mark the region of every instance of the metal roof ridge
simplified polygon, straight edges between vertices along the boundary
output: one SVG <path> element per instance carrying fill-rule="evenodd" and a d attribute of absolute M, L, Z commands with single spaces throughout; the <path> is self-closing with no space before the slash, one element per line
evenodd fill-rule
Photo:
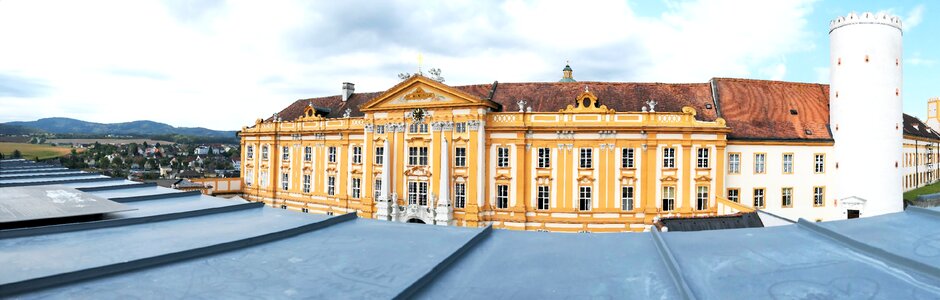
<path fill-rule="evenodd" d="M 393 299 L 410 299 L 418 292 L 428 285 L 429 283 L 433 282 L 436 277 L 445 271 L 468 252 L 468 250 L 476 246 L 485 238 L 489 236 L 492 231 L 492 225 L 489 225 L 479 232 L 467 242 L 436 265 L 428 272 L 423 275 L 395 296 Z"/>
<path fill-rule="evenodd" d="M 124 203 L 131 202 L 153 200 L 173 198 L 201 195 L 202 193 L 199 191 L 184 191 L 186 192 L 181 192 L 165 193 L 137 196 L 121 197 L 109 198 L 109 200 L 120 203 Z"/>
<path fill-rule="evenodd" d="M 672 253 L 658 228 L 654 226 L 650 230 L 653 237 L 654 243 L 667 269 L 679 294 L 680 298 L 685 299 L 696 299 L 695 295 L 682 274 L 681 267 Z"/>

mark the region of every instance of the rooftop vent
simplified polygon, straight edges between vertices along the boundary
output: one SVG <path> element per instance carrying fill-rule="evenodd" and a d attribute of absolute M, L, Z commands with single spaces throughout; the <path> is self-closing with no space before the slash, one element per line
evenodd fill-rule
<path fill-rule="evenodd" d="M 813 131 L 808 129 L 805 129 L 804 132 L 807 135 L 813 135 Z"/>
<path fill-rule="evenodd" d="M 349 99 L 354 92 L 354 83 L 344 82 L 342 85 L 342 101 L 345 102 Z"/>
<path fill-rule="evenodd" d="M 712 104 L 705 104 L 705 108 L 708 109 L 712 109 Z"/>
<path fill-rule="evenodd" d="M 798 115 L 798 113 L 797 109 L 790 109 L 789 111 L 791 115 Z"/>

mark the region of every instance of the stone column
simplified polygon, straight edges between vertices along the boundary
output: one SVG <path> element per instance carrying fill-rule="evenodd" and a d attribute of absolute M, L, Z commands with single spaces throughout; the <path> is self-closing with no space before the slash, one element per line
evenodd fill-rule
<path fill-rule="evenodd" d="M 436 207 L 435 224 L 445 226 L 450 225 L 452 217 L 452 211 L 450 197 L 450 185 L 449 181 L 450 173 L 449 146 L 447 140 L 442 131 L 441 152 L 441 158 L 439 163 L 440 167 L 439 190 L 438 188 L 439 199 Z"/>

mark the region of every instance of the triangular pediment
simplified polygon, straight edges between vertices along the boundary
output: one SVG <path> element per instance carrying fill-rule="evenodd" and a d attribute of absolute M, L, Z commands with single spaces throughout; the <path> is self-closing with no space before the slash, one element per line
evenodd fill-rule
<path fill-rule="evenodd" d="M 405 80 L 368 102 L 361 105 L 360 110 L 365 112 L 369 111 L 422 108 L 437 107 L 453 107 L 484 106 L 494 108 L 499 106 L 494 102 L 479 98 L 426 77 L 419 75 L 415 75 Z"/>

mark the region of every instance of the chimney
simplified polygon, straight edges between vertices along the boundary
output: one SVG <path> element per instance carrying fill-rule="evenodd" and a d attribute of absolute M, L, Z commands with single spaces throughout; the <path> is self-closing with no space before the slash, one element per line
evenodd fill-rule
<path fill-rule="evenodd" d="M 349 99 L 354 92 L 354 83 L 344 82 L 342 86 L 342 101 L 345 102 Z"/>

